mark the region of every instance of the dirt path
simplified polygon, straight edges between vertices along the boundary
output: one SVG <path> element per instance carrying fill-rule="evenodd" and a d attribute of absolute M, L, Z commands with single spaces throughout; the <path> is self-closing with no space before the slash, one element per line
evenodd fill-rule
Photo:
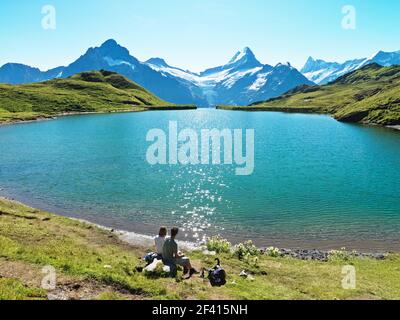
<path fill-rule="evenodd" d="M 146 298 L 144 296 L 136 295 L 131 293 L 127 290 L 113 286 L 107 285 L 91 280 L 87 280 L 63 275 L 59 275 L 56 279 L 56 288 L 53 290 L 47 290 L 47 299 L 52 300 L 89 300 L 105 298 L 110 299 L 116 298 L 130 300 L 142 300 Z M 0 278 L 7 279 L 17 279 L 22 282 L 25 286 L 35 288 L 41 288 L 43 278 L 46 274 L 43 274 L 41 269 L 34 265 L 21 262 L 9 261 L 4 259 L 0 259 Z"/>

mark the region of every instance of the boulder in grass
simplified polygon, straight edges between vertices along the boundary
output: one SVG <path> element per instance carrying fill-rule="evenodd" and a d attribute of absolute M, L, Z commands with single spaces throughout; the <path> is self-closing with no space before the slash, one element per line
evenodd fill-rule
<path fill-rule="evenodd" d="M 170 266 L 167 266 L 163 264 L 162 260 L 155 259 L 151 264 L 144 268 L 144 272 L 146 276 L 151 277 L 169 277 L 171 273 L 171 269 Z"/>
<path fill-rule="evenodd" d="M 247 278 L 248 276 L 247 272 L 244 270 L 243 269 L 239 275 L 239 276 L 243 278 Z"/>
<path fill-rule="evenodd" d="M 207 249 L 203 251 L 204 256 L 205 255 L 212 256 L 216 256 L 217 252 L 215 251 L 210 251 Z"/>

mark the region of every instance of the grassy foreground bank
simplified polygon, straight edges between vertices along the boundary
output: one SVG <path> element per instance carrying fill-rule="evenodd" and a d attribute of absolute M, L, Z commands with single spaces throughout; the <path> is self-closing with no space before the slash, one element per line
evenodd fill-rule
<path fill-rule="evenodd" d="M 68 114 L 145 111 L 150 110 L 170 110 L 195 109 L 195 106 L 176 105 L 162 100 L 132 81 L 116 73 L 102 70 L 81 73 L 65 79 L 55 79 L 44 82 L 24 85 L 12 85 L 0 84 L 0 123 L 27 121 L 58 116 Z"/>
<path fill-rule="evenodd" d="M 380 261 L 364 258 L 348 258 L 338 256 L 328 262 L 304 261 L 288 258 L 275 258 L 264 254 L 240 260 L 231 253 L 218 254 L 228 274 L 227 285 L 221 288 L 212 288 L 208 282 L 196 276 L 189 280 L 182 280 L 181 271 L 176 279 L 147 277 L 142 273 L 136 272 L 136 267 L 143 265 L 141 258 L 149 248 L 128 245 L 119 240 L 115 234 L 88 224 L 37 210 L 0 197 L 0 299 L 192 299 L 400 299 L 400 255 L 390 255 L 386 260 Z M 342 269 L 343 265 L 354 265 L 357 273 L 357 288 L 353 290 L 342 290 Z M 40 288 L 43 276 L 42 267 L 52 265 L 57 271 L 57 285 L 55 290 L 48 291 Z M 197 268 L 213 266 L 215 257 L 198 251 L 188 253 Z M 245 269 L 251 277 L 243 278 L 238 275 Z"/>

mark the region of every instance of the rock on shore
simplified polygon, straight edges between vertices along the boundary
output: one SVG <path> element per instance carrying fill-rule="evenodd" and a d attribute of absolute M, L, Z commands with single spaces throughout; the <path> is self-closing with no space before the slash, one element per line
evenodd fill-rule
<path fill-rule="evenodd" d="M 281 257 L 291 257 L 296 259 L 305 260 L 328 261 L 330 256 L 334 251 L 319 250 L 315 249 L 308 250 L 304 249 L 287 249 L 279 249 Z M 355 252 L 339 251 L 344 255 L 349 257 L 370 258 L 378 260 L 384 260 L 388 254 L 382 253 L 363 253 Z M 262 249 L 263 253 L 267 249 Z"/>

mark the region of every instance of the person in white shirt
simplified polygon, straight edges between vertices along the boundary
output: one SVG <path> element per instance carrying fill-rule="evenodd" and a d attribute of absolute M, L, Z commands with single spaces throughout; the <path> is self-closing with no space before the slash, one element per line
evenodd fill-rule
<path fill-rule="evenodd" d="M 154 238 L 156 250 L 156 252 L 160 258 L 162 258 L 163 248 L 166 239 L 167 233 L 167 228 L 165 227 L 161 227 L 159 231 L 159 235 L 158 236 Z"/>

